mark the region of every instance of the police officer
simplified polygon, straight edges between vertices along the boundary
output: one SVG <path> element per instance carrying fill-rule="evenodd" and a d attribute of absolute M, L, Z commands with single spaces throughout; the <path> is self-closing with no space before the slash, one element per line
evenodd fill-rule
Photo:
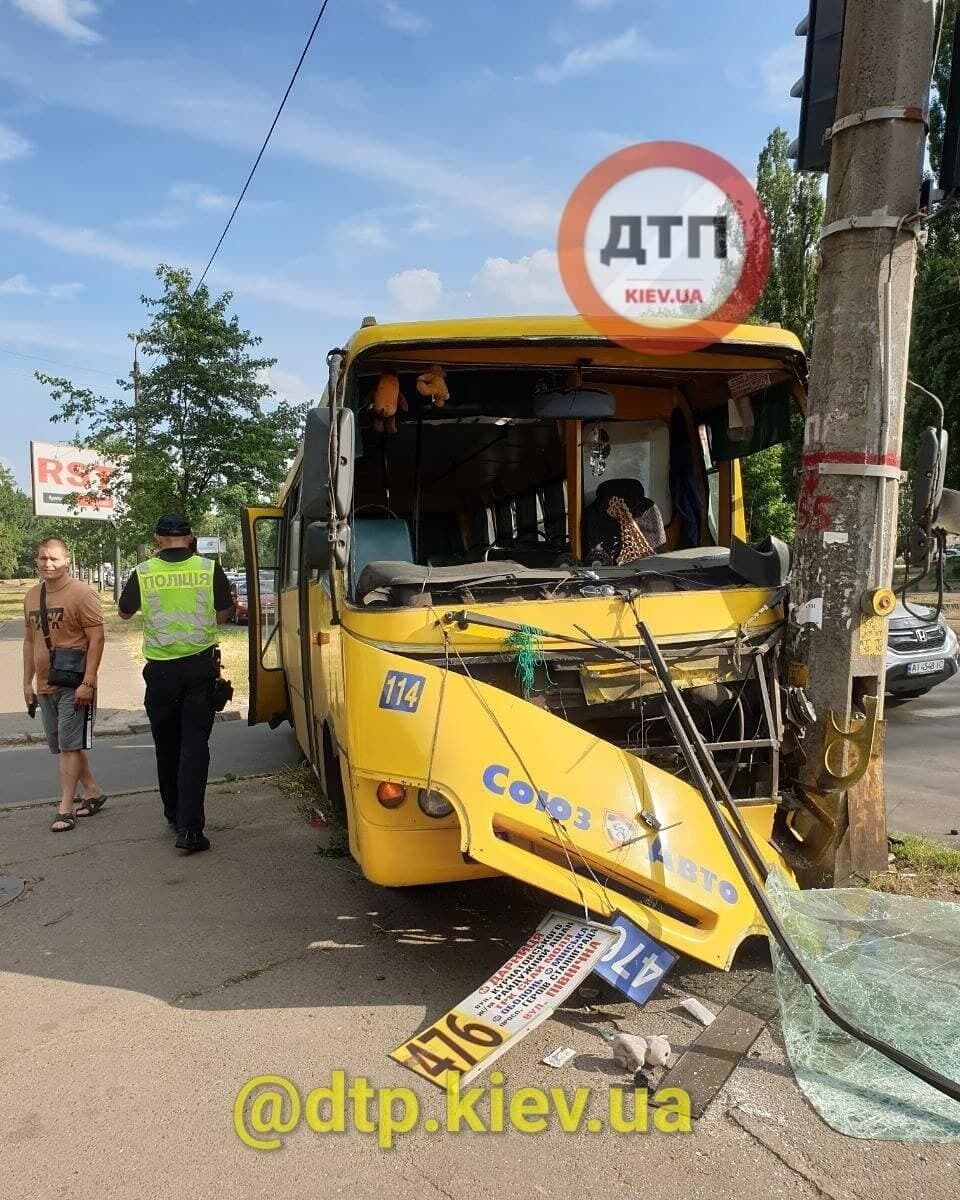
<path fill-rule="evenodd" d="M 145 707 L 155 745 L 159 786 L 167 823 L 176 833 L 176 847 L 190 853 L 209 849 L 211 843 L 204 835 L 204 798 L 209 762 L 208 741 L 214 719 L 214 686 L 217 675 L 216 659 L 217 625 L 229 619 L 233 606 L 229 583 L 219 563 L 198 556 L 189 520 L 169 513 L 158 520 L 154 529 L 158 554 L 135 567 L 117 604 L 121 618 L 129 619 L 139 611 L 143 611 L 143 652 L 147 661 L 143 673 L 146 686 Z"/>

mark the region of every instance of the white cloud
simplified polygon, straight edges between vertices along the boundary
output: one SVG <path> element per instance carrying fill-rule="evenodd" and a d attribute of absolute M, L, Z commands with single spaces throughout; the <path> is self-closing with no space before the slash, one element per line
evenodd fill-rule
<path fill-rule="evenodd" d="M 522 235 L 553 233 L 563 204 L 562 196 L 545 196 L 533 185 L 527 185 L 509 165 L 491 162 L 482 167 L 465 152 L 458 158 L 445 148 L 419 140 L 405 144 L 396 137 L 373 137 L 362 128 L 345 128 L 342 117 L 316 117 L 302 108 L 288 106 L 271 140 L 271 152 L 384 184 L 411 201 L 426 197 L 480 218 L 488 225 Z M 0 51 L 0 77 L 49 104 L 59 103 L 103 114 L 135 127 L 174 132 L 246 153 L 257 150 L 276 99 L 229 76 L 212 77 L 209 70 L 194 70 L 192 63 L 167 64 L 134 60 L 97 64 L 95 75 L 88 64 L 72 62 L 64 71 L 44 70 L 41 83 L 34 67 Z"/>
<path fill-rule="evenodd" d="M 99 33 L 82 23 L 84 19 L 95 17 L 99 11 L 99 6 L 91 0 L 13 0 L 14 6 L 33 19 L 73 41 L 89 44 L 97 43 L 102 39 Z"/>
<path fill-rule="evenodd" d="M 134 230 L 168 231 L 181 228 L 192 212 L 222 212 L 232 207 L 234 199 L 204 184 L 185 182 L 172 184 L 168 190 L 169 203 L 161 210 L 138 217 L 124 219 L 118 223 L 118 228 Z M 247 211 L 264 206 L 251 201 L 247 206 Z"/>
<path fill-rule="evenodd" d="M 0 163 L 12 161 L 28 156 L 32 151 L 32 146 L 28 140 L 11 128 L 0 122 Z"/>
<path fill-rule="evenodd" d="M 338 234 L 338 240 L 344 240 L 361 249 L 386 249 L 390 246 L 390 242 L 380 218 L 374 215 L 362 215 L 352 221 L 344 223 L 340 228 Z"/>
<path fill-rule="evenodd" d="M 65 336 L 57 331 L 31 322 L 11 320 L 0 320 L 0 340 L 19 346 L 44 347 L 56 350 L 81 350 L 86 347 L 74 337 Z"/>
<path fill-rule="evenodd" d="M 323 390 L 322 384 L 318 387 L 312 387 L 305 382 L 300 375 L 282 370 L 275 367 L 263 369 L 259 374 L 258 379 L 272 388 L 277 399 L 284 399 L 292 404 L 297 405 L 310 402 L 316 399 Z"/>
<path fill-rule="evenodd" d="M 570 311 L 571 306 L 564 289 L 559 271 L 556 252 L 548 249 L 540 249 L 515 261 L 500 257 L 487 259 L 472 281 L 471 287 L 473 295 L 486 301 L 492 311 L 503 312 L 543 311 L 549 313 Z"/>
<path fill-rule="evenodd" d="M 660 52 L 646 39 L 641 36 L 636 28 L 630 28 L 619 36 L 577 47 L 566 54 L 559 63 L 540 65 L 536 71 L 536 77 L 540 82 L 555 83 L 576 77 L 582 77 L 610 65 L 657 59 L 665 59 L 669 56 Z"/>
<path fill-rule="evenodd" d="M 170 200 L 175 203 L 206 210 L 220 210 L 229 209 L 236 200 L 202 184 L 184 182 L 172 185 L 169 191 Z"/>
<path fill-rule="evenodd" d="M 639 131 L 629 134 L 600 129 L 596 129 L 577 134 L 567 135 L 587 153 L 593 156 L 600 156 L 605 157 L 619 150 L 643 141 L 643 135 Z"/>
<path fill-rule="evenodd" d="M 42 293 L 54 299 L 60 300 L 73 298 L 84 289 L 84 284 L 77 282 L 67 282 L 50 285 L 42 289 L 34 285 L 24 273 L 17 273 L 0 282 L 0 295 L 38 295 Z"/>
<path fill-rule="evenodd" d="M 391 277 L 387 282 L 387 289 L 391 298 L 399 310 L 399 316 L 414 318 L 425 317 L 436 311 L 443 295 L 443 285 L 438 273 L 427 268 L 405 270 Z"/>
<path fill-rule="evenodd" d="M 436 232 L 440 227 L 440 223 L 425 213 L 417 216 L 410 226 L 409 231 L 411 234 L 422 235 Z"/>
<path fill-rule="evenodd" d="M 48 289 L 48 293 L 52 299 L 65 300 L 73 299 L 81 292 L 85 289 L 85 284 L 78 282 L 66 282 L 52 285 Z"/>
<path fill-rule="evenodd" d="M 166 208 L 154 213 L 137 217 L 125 218 L 117 222 L 116 227 L 122 230 L 135 230 L 161 232 L 169 231 L 181 228 L 185 222 L 185 216 L 182 211 L 171 208 Z"/>
<path fill-rule="evenodd" d="M 21 273 L 18 273 L 0 282 L 0 294 L 9 295 L 35 295 L 39 290 L 29 282 L 28 277 Z"/>
<path fill-rule="evenodd" d="M 803 75 L 804 57 L 803 39 L 795 40 L 767 54 L 761 61 L 761 73 L 767 97 L 771 104 L 780 109 L 789 109 L 796 106 L 789 93 L 798 78 Z"/>
<path fill-rule="evenodd" d="M 388 27 L 398 32 L 412 34 L 421 34 L 427 32 L 431 26 L 427 20 L 395 0 L 378 0 L 377 6 L 381 21 Z"/>
<path fill-rule="evenodd" d="M 65 253 L 113 263 L 127 268 L 152 272 L 160 262 L 183 263 L 186 256 L 128 243 L 90 228 L 62 225 L 0 204 L 0 230 L 27 237 Z M 238 294 L 252 296 L 271 302 L 312 312 L 320 312 L 339 317 L 353 318 L 360 309 L 356 303 L 344 295 L 325 288 L 302 285 L 296 282 L 267 276 L 241 274 L 214 267 L 208 278 L 213 285 L 229 289 Z M 201 264 L 189 264 L 196 272 Z"/>

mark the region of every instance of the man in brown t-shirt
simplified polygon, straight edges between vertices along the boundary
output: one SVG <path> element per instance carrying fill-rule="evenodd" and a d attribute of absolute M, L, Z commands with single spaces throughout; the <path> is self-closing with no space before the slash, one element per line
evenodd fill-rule
<path fill-rule="evenodd" d="M 46 590 L 47 621 L 52 648 L 82 649 L 86 654 L 83 682 L 75 688 L 49 684 L 49 657 L 41 621 L 41 584 L 33 585 L 24 598 L 25 627 L 23 649 L 24 700 L 31 711 L 38 700 L 50 751 L 59 755 L 61 795 L 58 813 L 51 826 L 54 833 L 74 829 L 76 816 L 95 815 L 107 799 L 92 774 L 86 753 L 91 747 L 97 676 L 105 642 L 99 595 L 84 583 L 69 576 L 70 556 L 65 542 L 52 536 L 37 544 L 37 569 Z M 78 782 L 83 787 L 85 798 L 79 808 L 73 810 Z"/>

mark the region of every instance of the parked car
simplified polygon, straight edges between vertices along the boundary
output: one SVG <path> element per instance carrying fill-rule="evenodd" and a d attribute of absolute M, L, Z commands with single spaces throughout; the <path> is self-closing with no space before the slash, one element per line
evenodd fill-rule
<path fill-rule="evenodd" d="M 231 591 L 234 607 L 232 622 L 239 624 L 248 622 L 248 601 L 246 580 L 231 581 Z"/>
<path fill-rule="evenodd" d="M 889 623 L 887 659 L 886 691 L 895 697 L 908 698 L 923 695 L 936 685 L 953 677 L 960 669 L 960 650 L 957 636 L 949 626 L 942 614 L 934 621 L 935 609 L 923 605 L 911 604 L 908 609 L 899 601 Z"/>

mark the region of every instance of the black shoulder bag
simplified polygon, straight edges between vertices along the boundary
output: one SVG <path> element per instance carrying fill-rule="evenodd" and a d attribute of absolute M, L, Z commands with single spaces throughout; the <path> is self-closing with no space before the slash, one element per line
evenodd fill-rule
<path fill-rule="evenodd" d="M 51 642 L 46 601 L 46 584 L 42 583 L 40 595 L 40 619 L 44 639 L 49 656 L 48 681 L 51 685 L 72 688 L 79 687 L 83 682 L 86 666 L 86 652 L 79 649 L 56 647 Z"/>

